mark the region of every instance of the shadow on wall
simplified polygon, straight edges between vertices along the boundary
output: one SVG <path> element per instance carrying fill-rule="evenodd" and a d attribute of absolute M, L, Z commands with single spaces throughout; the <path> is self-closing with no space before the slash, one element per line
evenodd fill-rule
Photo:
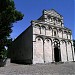
<path fill-rule="evenodd" d="M 11 63 L 21 64 L 28 65 L 32 64 L 32 60 L 30 59 L 26 59 L 28 60 L 11 60 Z"/>

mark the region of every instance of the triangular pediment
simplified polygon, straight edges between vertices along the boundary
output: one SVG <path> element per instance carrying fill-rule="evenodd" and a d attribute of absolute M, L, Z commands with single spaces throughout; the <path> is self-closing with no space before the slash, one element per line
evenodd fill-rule
<path fill-rule="evenodd" d="M 49 10 L 45 10 L 44 12 L 47 16 L 48 15 L 56 17 L 61 18 L 63 17 L 57 12 L 53 9 Z"/>

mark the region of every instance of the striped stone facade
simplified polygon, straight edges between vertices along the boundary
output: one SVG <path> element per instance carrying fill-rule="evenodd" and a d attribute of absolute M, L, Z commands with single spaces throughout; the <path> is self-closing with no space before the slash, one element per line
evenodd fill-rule
<path fill-rule="evenodd" d="M 62 16 L 54 10 L 53 9 L 51 10 L 44 10 L 42 16 L 37 20 L 35 20 L 31 21 L 31 25 L 21 34 L 13 41 L 11 48 L 9 48 L 9 52 L 8 53 L 11 59 L 11 62 L 21 63 L 25 64 L 29 64 L 44 63 L 58 62 L 62 62 L 75 61 L 74 46 L 73 48 L 72 34 L 71 30 L 65 27 L 64 26 L 63 20 L 63 16 Z"/>
<path fill-rule="evenodd" d="M 51 10 L 45 10 L 43 11 L 43 15 L 37 20 L 32 21 L 33 31 L 33 61 L 34 65 L 36 63 L 42 63 L 57 62 L 62 62 L 73 61 L 75 60 L 74 57 L 74 50 L 72 38 L 72 34 L 71 30 L 65 27 L 64 28 L 63 17 L 54 10 L 53 9 Z"/>

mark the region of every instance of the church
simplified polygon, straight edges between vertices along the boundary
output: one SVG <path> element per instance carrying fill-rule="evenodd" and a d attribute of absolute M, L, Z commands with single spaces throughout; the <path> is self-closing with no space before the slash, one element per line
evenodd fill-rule
<path fill-rule="evenodd" d="M 72 36 L 72 31 L 64 26 L 63 17 L 62 15 L 61 15 L 53 9 L 49 10 L 43 10 L 42 16 L 38 19 L 37 20 L 33 20 L 31 21 L 31 25 L 22 33 L 14 40 L 11 47 L 10 47 L 8 52 L 11 59 L 11 62 L 16 63 L 31 64 L 44 63 L 59 62 L 66 62 L 75 61 L 75 56 L 73 43 Z"/>

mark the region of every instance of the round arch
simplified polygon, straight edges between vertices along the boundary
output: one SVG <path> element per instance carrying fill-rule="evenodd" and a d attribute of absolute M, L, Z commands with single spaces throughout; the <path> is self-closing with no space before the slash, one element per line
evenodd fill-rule
<path fill-rule="evenodd" d="M 55 26 L 52 30 L 53 32 L 53 36 L 56 36 L 58 33 L 57 27 L 56 29 Z"/>
<path fill-rule="evenodd" d="M 46 37 L 44 41 L 44 50 L 45 62 L 47 63 L 52 62 L 52 42 L 51 38 Z"/>
<path fill-rule="evenodd" d="M 67 49 L 68 57 L 68 61 L 73 61 L 73 56 L 72 45 L 71 41 L 68 40 L 67 43 Z"/>
<path fill-rule="evenodd" d="M 52 27 L 50 26 L 47 27 L 49 28 L 47 29 L 52 30 Z"/>
<path fill-rule="evenodd" d="M 66 41 L 64 40 L 59 41 L 66 44 Z"/>
<path fill-rule="evenodd" d="M 44 63 L 43 48 L 43 38 L 41 36 L 37 36 L 35 39 L 34 45 L 33 48 L 33 59 L 34 63 Z"/>
<path fill-rule="evenodd" d="M 39 27 L 40 29 L 40 25 L 38 24 L 36 24 L 35 27 Z"/>
<path fill-rule="evenodd" d="M 44 38 L 41 36 L 36 36 L 35 40 L 38 39 L 38 40 L 42 39 L 44 42 Z"/>
<path fill-rule="evenodd" d="M 36 24 L 37 25 L 33 26 L 33 34 L 40 34 L 40 25 Z"/>
<path fill-rule="evenodd" d="M 53 38 L 53 43 L 57 42 L 55 43 L 59 44 L 60 47 L 60 40 L 56 38 L 54 40 Z"/>
<path fill-rule="evenodd" d="M 63 36 L 63 31 L 60 27 L 58 30 L 58 35 L 61 39 Z"/>
<path fill-rule="evenodd" d="M 52 36 L 52 31 L 53 31 L 51 26 L 47 26 L 46 33 L 47 36 Z"/>
<path fill-rule="evenodd" d="M 55 62 L 57 62 L 61 61 L 61 54 L 60 45 L 60 41 L 56 38 L 54 39 L 53 40 L 53 45 L 52 43 L 53 51 L 53 58 Z"/>
<path fill-rule="evenodd" d="M 45 42 L 45 40 L 49 41 L 50 39 L 52 45 L 52 39 L 48 37 L 47 36 L 44 40 Z"/>
<path fill-rule="evenodd" d="M 62 62 L 66 62 L 68 57 L 66 47 L 66 41 L 65 40 L 61 40 L 60 43 L 61 54 L 61 58 Z"/>
<path fill-rule="evenodd" d="M 42 25 L 41 28 L 41 34 L 44 35 L 46 34 L 46 27 Z"/>

